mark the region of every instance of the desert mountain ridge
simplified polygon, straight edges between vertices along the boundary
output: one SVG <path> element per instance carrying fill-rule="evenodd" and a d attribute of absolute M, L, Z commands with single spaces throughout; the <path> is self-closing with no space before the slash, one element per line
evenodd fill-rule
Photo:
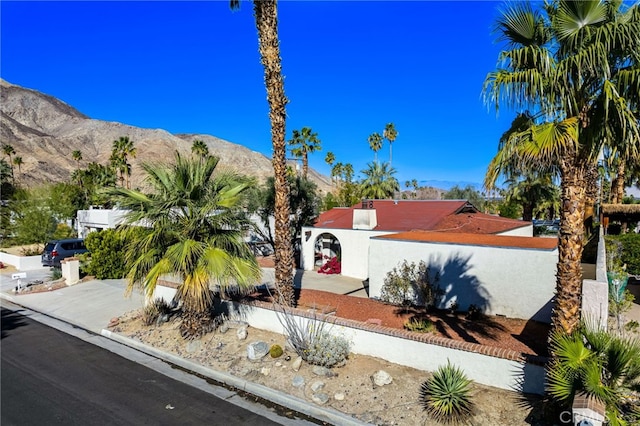
<path fill-rule="evenodd" d="M 0 79 L 0 133 L 1 143 L 11 145 L 23 161 L 19 169 L 14 165 L 16 179 L 21 185 L 30 186 L 46 183 L 67 181 L 76 169 L 85 167 L 90 161 L 108 165 L 113 141 L 125 136 L 134 141 L 137 152 L 136 158 L 131 159 L 132 169 L 131 183 L 133 187 L 141 185 L 144 177 L 140 164 L 146 162 L 168 162 L 173 160 L 175 151 L 190 155 L 193 140 L 199 139 L 205 142 L 211 154 L 220 158 L 219 168 L 233 170 L 246 175 L 254 176 L 262 181 L 273 174 L 271 160 L 264 155 L 238 144 L 226 141 L 211 135 L 197 134 L 173 134 L 161 129 L 145 129 L 120 123 L 92 119 L 61 100 L 34 90 L 21 87 Z M 323 194 L 331 190 L 331 179 L 309 168 L 309 177 Z M 79 150 L 84 158 L 78 163 L 71 157 L 74 150 Z"/>

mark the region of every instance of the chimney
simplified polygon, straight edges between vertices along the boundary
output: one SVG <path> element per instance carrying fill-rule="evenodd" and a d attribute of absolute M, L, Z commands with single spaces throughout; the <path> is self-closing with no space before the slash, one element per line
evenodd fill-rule
<path fill-rule="evenodd" d="M 377 225 L 377 218 L 376 211 L 373 207 L 373 200 L 362 200 L 362 209 L 353 209 L 352 229 L 367 230 L 373 230 Z"/>

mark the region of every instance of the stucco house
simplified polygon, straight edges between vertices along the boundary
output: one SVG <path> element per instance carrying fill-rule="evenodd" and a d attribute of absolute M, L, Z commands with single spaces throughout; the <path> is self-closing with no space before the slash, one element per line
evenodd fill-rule
<path fill-rule="evenodd" d="M 302 228 L 301 268 L 311 272 L 335 255 L 341 260 L 341 274 L 368 281 L 369 297 L 379 297 L 386 274 L 405 260 L 412 262 L 425 261 L 445 292 L 439 307 L 447 307 L 455 303 L 463 310 L 474 304 L 488 313 L 548 322 L 550 318 L 551 300 L 555 286 L 555 276 L 557 260 L 557 238 L 533 238 L 533 223 L 499 217 L 480 212 L 466 200 L 365 200 L 360 204 L 347 208 L 335 208 L 320 215 L 314 226 Z"/>

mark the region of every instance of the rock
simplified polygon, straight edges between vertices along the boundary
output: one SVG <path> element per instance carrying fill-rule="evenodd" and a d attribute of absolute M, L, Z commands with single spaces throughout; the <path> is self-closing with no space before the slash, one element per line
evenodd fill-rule
<path fill-rule="evenodd" d="M 294 361 L 292 364 L 292 369 L 297 372 L 300 368 L 303 360 L 302 361 L 302 357 L 298 356 Z"/>
<path fill-rule="evenodd" d="M 383 370 L 379 370 L 371 376 L 371 378 L 375 386 L 383 386 L 392 383 L 393 379 L 388 373 Z"/>
<path fill-rule="evenodd" d="M 320 405 L 324 404 L 329 400 L 329 396 L 327 394 L 323 393 L 314 393 L 312 396 L 312 401 Z"/>
<path fill-rule="evenodd" d="M 324 382 L 320 381 L 316 381 L 311 384 L 311 389 L 313 392 L 317 392 L 320 390 L 324 388 L 325 384 Z"/>
<path fill-rule="evenodd" d="M 229 327 L 226 322 L 225 322 L 218 327 L 218 331 L 223 334 L 227 332 L 229 329 Z"/>
<path fill-rule="evenodd" d="M 264 357 L 269 351 L 269 347 L 267 343 L 260 341 L 250 343 L 247 347 L 247 356 L 250 361 L 257 361 Z"/>
<path fill-rule="evenodd" d="M 293 377 L 292 381 L 292 385 L 297 388 L 300 388 L 304 386 L 305 382 L 305 378 L 299 375 L 297 375 Z"/>
<path fill-rule="evenodd" d="M 244 327 L 240 328 L 239 328 L 236 333 L 238 339 L 241 340 L 245 340 L 247 337 L 248 333 L 246 328 Z"/>
<path fill-rule="evenodd" d="M 276 368 L 277 367 L 281 367 L 283 366 L 281 362 L 279 361 L 275 363 Z"/>
<path fill-rule="evenodd" d="M 188 342 L 186 346 L 186 351 L 189 353 L 193 353 L 197 351 L 201 348 L 201 342 L 198 340 L 192 340 Z"/>
<path fill-rule="evenodd" d="M 334 399 L 338 401 L 343 401 L 345 398 L 345 394 L 340 392 L 334 395 Z"/>
<path fill-rule="evenodd" d="M 332 372 L 330 369 L 322 366 L 314 366 L 312 370 L 312 371 L 315 375 L 327 377 L 332 377 L 337 376 L 337 373 Z"/>
<path fill-rule="evenodd" d="M 270 368 L 268 367 L 263 367 L 261 370 L 261 374 L 265 376 L 268 376 L 270 373 Z"/>

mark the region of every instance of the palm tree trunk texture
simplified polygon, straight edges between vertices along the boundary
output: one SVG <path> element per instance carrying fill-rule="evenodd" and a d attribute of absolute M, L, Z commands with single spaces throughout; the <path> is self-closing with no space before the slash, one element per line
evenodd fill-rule
<path fill-rule="evenodd" d="M 624 196 L 625 170 L 626 166 L 626 162 L 621 156 L 618 160 L 617 171 L 616 177 L 614 181 L 615 185 L 612 189 L 612 204 L 621 204 L 623 200 Z"/>
<path fill-rule="evenodd" d="M 303 178 L 306 179 L 307 179 L 308 175 L 308 156 L 306 152 L 305 153 L 303 157 Z"/>
<path fill-rule="evenodd" d="M 557 269 L 557 276 L 555 302 L 552 314 L 552 332 L 556 330 L 571 333 L 577 327 L 580 320 L 582 280 L 581 261 L 583 248 L 585 197 L 585 171 L 582 165 L 578 165 L 568 160 L 561 160 L 561 179 L 562 200 L 559 239 L 559 259 Z"/>
<path fill-rule="evenodd" d="M 274 169 L 275 203 L 275 282 L 278 301 L 288 306 L 294 306 L 293 267 L 293 254 L 290 233 L 290 216 L 289 199 L 290 190 L 287 179 L 285 131 L 286 107 L 288 101 L 285 95 L 282 73 L 277 26 L 277 0 L 254 0 L 254 11 L 259 42 L 259 49 L 265 72 L 265 83 L 270 111 L 271 131 L 273 149 L 272 164 Z"/>

